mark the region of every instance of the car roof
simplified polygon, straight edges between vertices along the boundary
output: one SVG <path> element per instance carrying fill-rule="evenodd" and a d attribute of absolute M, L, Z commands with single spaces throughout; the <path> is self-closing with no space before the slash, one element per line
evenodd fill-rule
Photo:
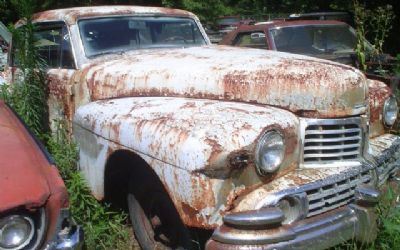
<path fill-rule="evenodd" d="M 123 15 L 136 15 L 140 14 L 147 15 L 159 15 L 178 16 L 195 17 L 195 15 L 190 12 L 182 10 L 157 7 L 131 6 L 121 6 L 116 5 L 114 6 L 106 6 L 84 7 L 78 7 L 61 9 L 51 10 L 40 12 L 33 15 L 33 22 L 53 22 L 64 21 L 68 24 L 75 24 L 78 19 L 88 18 L 93 17 L 110 16 Z"/>
<path fill-rule="evenodd" d="M 238 28 L 238 31 L 249 30 L 247 31 L 258 30 L 264 30 L 272 28 L 281 27 L 299 26 L 306 25 L 349 25 L 344 22 L 333 20 L 294 20 L 296 21 L 288 20 L 277 20 L 275 21 L 269 21 L 262 24 L 254 25 L 243 25 Z"/>

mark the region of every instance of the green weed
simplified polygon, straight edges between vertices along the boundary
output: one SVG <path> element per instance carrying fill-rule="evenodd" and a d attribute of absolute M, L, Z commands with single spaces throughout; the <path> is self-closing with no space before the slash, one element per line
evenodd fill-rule
<path fill-rule="evenodd" d="M 107 204 L 100 203 L 94 198 L 81 174 L 76 167 L 78 154 L 76 144 L 70 139 L 62 122 L 59 122 L 58 129 L 54 135 L 48 139 L 48 148 L 53 156 L 68 189 L 70 201 L 70 207 L 73 217 L 78 224 L 83 225 L 85 233 L 85 243 L 88 249 L 127 249 L 129 242 L 129 232 L 126 228 L 127 215 L 120 211 L 112 211 Z"/>

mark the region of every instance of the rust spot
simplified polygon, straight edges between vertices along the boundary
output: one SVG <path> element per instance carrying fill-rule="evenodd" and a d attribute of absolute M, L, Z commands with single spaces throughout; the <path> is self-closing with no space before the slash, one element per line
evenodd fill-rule
<path fill-rule="evenodd" d="M 230 166 L 234 169 L 238 169 L 246 167 L 250 164 L 251 164 L 253 160 L 249 151 L 241 149 L 233 152 L 228 155 L 228 161 Z"/>
<path fill-rule="evenodd" d="M 150 14 L 157 15 L 182 16 L 194 16 L 189 12 L 185 11 L 176 9 L 172 9 L 159 7 L 151 7 L 129 6 L 100 6 L 96 7 L 80 7 L 64 9 L 52 10 L 37 13 L 33 15 L 33 20 L 37 22 L 52 21 L 62 21 L 66 20 L 68 24 L 75 24 L 79 18 L 86 18 L 103 16 L 118 15 Z M 25 20 L 20 20 L 16 25 L 21 25 L 25 23 Z"/>
<path fill-rule="evenodd" d="M 206 138 L 204 142 L 210 146 L 212 151 L 208 160 L 208 164 L 210 164 L 216 161 L 221 153 L 223 152 L 223 149 L 221 145 L 215 140 L 210 138 Z"/>

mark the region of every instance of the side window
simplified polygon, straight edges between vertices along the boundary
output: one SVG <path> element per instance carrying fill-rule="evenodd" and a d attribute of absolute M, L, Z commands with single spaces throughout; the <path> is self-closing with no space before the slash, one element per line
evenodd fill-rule
<path fill-rule="evenodd" d="M 236 46 L 243 47 L 247 47 L 263 49 L 268 49 L 268 47 L 266 41 L 266 34 L 261 31 L 256 31 L 258 32 L 253 32 L 239 33 L 235 39 L 233 45 Z"/>
<path fill-rule="evenodd" d="M 198 30 L 197 26 L 193 25 L 193 23 L 181 22 L 178 22 L 174 23 L 166 23 L 162 25 L 162 29 L 158 38 L 160 41 L 168 43 L 169 42 L 176 42 L 176 41 L 180 42 L 184 44 L 193 44 L 197 41 L 203 40 L 202 39 L 201 34 Z"/>
<path fill-rule="evenodd" d="M 47 27 L 39 28 L 35 33 L 35 45 L 38 49 L 39 55 L 45 62 L 49 68 L 61 68 L 74 69 L 74 64 L 69 35 L 66 27 L 65 26 L 61 27 Z"/>
<path fill-rule="evenodd" d="M 38 25 L 37 29 L 34 33 L 35 46 L 38 50 L 39 56 L 44 62 L 48 68 L 57 68 L 74 69 L 75 67 L 70 41 L 69 33 L 65 25 L 59 24 L 48 24 L 44 25 Z M 18 66 L 18 59 L 16 56 L 16 52 L 19 48 L 12 47 L 12 61 L 14 66 Z"/>

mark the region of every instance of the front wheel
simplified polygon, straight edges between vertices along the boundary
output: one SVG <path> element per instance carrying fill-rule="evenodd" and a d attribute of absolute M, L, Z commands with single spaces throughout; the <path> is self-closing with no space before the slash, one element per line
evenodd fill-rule
<path fill-rule="evenodd" d="M 162 186 L 160 181 L 149 180 L 148 178 L 136 178 L 131 178 L 129 192 L 127 197 L 130 217 L 136 237 L 140 245 L 143 250 L 163 249 L 191 249 L 190 233 L 181 220 L 170 198 Z"/>

